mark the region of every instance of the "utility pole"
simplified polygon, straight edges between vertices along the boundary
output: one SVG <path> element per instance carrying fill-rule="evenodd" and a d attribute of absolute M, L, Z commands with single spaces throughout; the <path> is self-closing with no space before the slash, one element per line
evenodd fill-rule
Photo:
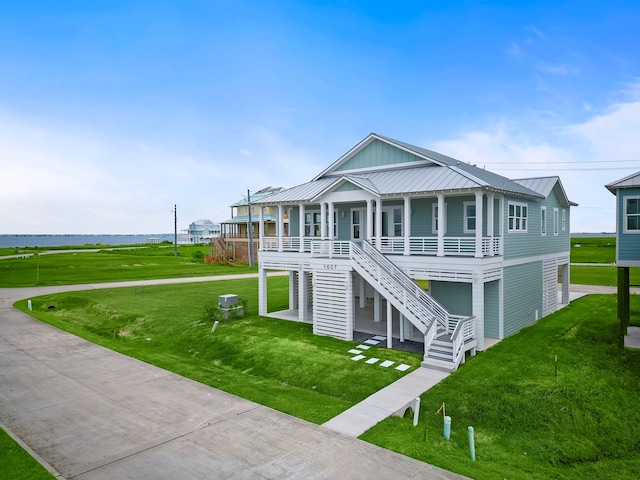
<path fill-rule="evenodd" d="M 178 205 L 174 204 L 174 257 L 178 257 L 177 246 L 177 206 Z"/>
<path fill-rule="evenodd" d="M 248 222 L 247 229 L 248 227 L 249 255 L 249 266 L 252 268 L 254 265 L 254 257 L 253 238 L 251 212 L 251 207 L 250 192 L 247 188 L 247 198 L 248 218 Z"/>

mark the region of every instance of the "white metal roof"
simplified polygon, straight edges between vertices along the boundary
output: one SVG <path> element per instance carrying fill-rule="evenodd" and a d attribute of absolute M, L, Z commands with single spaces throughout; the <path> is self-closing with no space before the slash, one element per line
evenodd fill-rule
<path fill-rule="evenodd" d="M 616 181 L 609 184 L 605 185 L 607 189 L 615 195 L 617 189 L 626 188 L 640 187 L 640 172 L 636 172 L 628 176 Z"/>

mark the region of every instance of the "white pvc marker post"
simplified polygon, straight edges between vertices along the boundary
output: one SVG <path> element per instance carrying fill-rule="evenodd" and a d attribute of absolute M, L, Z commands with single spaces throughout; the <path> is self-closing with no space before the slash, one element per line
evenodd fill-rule
<path fill-rule="evenodd" d="M 420 405 L 420 401 L 421 403 L 420 397 L 415 398 L 414 409 L 414 414 L 413 423 L 414 427 L 418 425 L 419 415 Z"/>
<path fill-rule="evenodd" d="M 28 300 L 28 310 L 31 311 L 32 311 L 32 301 L 30 300 Z"/>
<path fill-rule="evenodd" d="M 212 327 L 211 332 L 211 333 L 215 332 L 216 329 L 219 323 L 219 321 L 215 321 Z"/>

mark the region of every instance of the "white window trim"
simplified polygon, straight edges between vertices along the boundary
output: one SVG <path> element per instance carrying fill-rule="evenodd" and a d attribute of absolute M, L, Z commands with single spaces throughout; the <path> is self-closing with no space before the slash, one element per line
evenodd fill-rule
<path fill-rule="evenodd" d="M 316 237 L 315 234 L 315 230 L 314 226 L 319 225 L 321 228 L 322 221 L 318 224 L 314 222 L 315 214 L 321 214 L 321 209 L 306 209 L 304 213 L 305 213 L 305 223 L 303 227 L 305 232 L 305 237 L 310 238 L 320 238 L 320 236 Z M 306 215 L 310 215 L 311 220 L 310 225 L 306 223 Z M 306 226 L 309 225 L 310 227 L 309 231 L 309 235 L 306 235 Z"/>
<path fill-rule="evenodd" d="M 542 236 L 546 236 L 547 232 L 546 231 L 546 206 L 542 206 L 541 209 L 541 234 Z"/>
<path fill-rule="evenodd" d="M 559 232 L 559 212 L 558 208 L 554 208 L 553 213 L 553 234 L 554 236 L 558 236 Z"/>
<path fill-rule="evenodd" d="M 640 228 L 636 230 L 630 230 L 627 228 L 628 224 L 627 219 L 628 214 L 627 211 L 627 201 L 631 199 L 635 199 L 640 201 L 640 196 L 624 196 L 623 199 L 623 216 L 622 220 L 623 224 L 623 233 L 635 235 L 636 234 L 640 234 Z"/>
<path fill-rule="evenodd" d="M 401 213 L 399 214 L 401 215 L 400 220 L 401 232 L 400 236 L 390 235 L 388 230 L 386 237 L 397 237 L 395 238 L 403 237 L 405 228 L 404 221 L 404 207 L 399 205 L 396 206 L 392 206 L 384 207 L 383 208 L 382 212 L 387 214 L 387 229 L 389 229 L 389 226 L 395 226 L 395 222 L 389 220 L 393 218 L 393 211 L 396 209 L 400 209 Z M 394 231 L 395 234 L 395 228 Z"/>
<path fill-rule="evenodd" d="M 529 204 L 525 203 L 509 201 L 507 203 L 507 229 L 508 233 L 528 233 L 529 215 Z M 509 208 L 513 205 L 515 210 L 516 206 L 525 207 L 528 215 L 524 216 L 516 217 L 514 213 L 514 219 L 520 218 L 520 225 L 522 225 L 522 219 L 526 220 L 526 227 L 522 228 L 523 227 L 517 228 L 510 228 L 509 223 L 509 219 L 512 218 L 509 214 Z"/>
<path fill-rule="evenodd" d="M 436 227 L 436 210 L 438 206 L 438 202 L 434 202 L 433 204 L 432 202 L 432 234 L 438 234 L 438 231 Z M 447 203 L 445 203 L 444 206 L 444 216 L 446 219 L 447 207 Z M 445 222 L 444 229 L 444 233 L 446 236 L 447 231 L 446 224 Z M 442 221 L 443 220 L 439 218 L 438 220 Z"/>
<path fill-rule="evenodd" d="M 366 208 L 351 208 L 349 214 L 350 233 L 350 237 L 352 241 L 357 241 L 364 240 L 366 236 Z M 353 234 L 355 225 L 353 221 L 353 214 L 355 211 L 359 212 L 359 223 L 357 224 L 359 227 L 359 238 L 355 238 Z"/>
<path fill-rule="evenodd" d="M 562 228 L 561 226 L 563 233 L 566 229 L 566 209 L 562 209 Z"/>
<path fill-rule="evenodd" d="M 472 205 L 476 205 L 476 201 L 466 201 L 468 202 L 463 202 L 463 210 L 464 224 L 463 229 L 464 233 L 475 233 L 476 231 L 477 225 L 476 223 L 476 228 L 472 229 L 468 229 L 468 220 L 469 218 L 473 218 L 477 221 L 477 209 L 476 211 L 476 215 L 473 217 L 469 217 L 467 214 L 467 206 Z"/>

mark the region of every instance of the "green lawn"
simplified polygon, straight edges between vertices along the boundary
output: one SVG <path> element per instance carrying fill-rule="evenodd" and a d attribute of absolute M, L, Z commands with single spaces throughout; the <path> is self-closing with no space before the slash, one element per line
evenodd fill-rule
<path fill-rule="evenodd" d="M 352 361 L 348 351 L 358 343 L 313 335 L 311 325 L 259 317 L 257 313 L 257 279 L 239 280 L 133 288 L 104 289 L 33 298 L 33 316 L 99 344 L 228 392 L 316 423 L 323 423 L 407 373 Z M 204 306 L 219 295 L 233 293 L 248 300 L 248 317 L 221 325 L 211 334 L 211 323 L 203 320 Z M 288 277 L 269 277 L 269 311 L 286 309 L 288 304 Z M 380 350 L 377 356 L 416 367 L 421 364 L 422 354 Z M 27 303 L 25 299 L 16 305 L 25 311 Z M 376 347 L 369 350 L 375 356 Z M 47 309 L 52 304 L 56 310 Z"/>
<path fill-rule="evenodd" d="M 573 263 L 605 263 L 610 264 L 615 262 L 616 258 L 616 241 L 615 237 L 571 237 L 571 246 L 570 261 Z"/>
<path fill-rule="evenodd" d="M 0 478 L 4 479 L 19 480 L 51 480 L 55 478 L 1 428 L 0 429 Z"/>
<path fill-rule="evenodd" d="M 209 253 L 207 246 L 191 246 L 179 245 L 178 256 L 174 257 L 174 249 L 156 245 L 137 248 L 105 250 L 93 252 L 42 254 L 26 258 L 0 260 L 0 287 L 19 287 L 92 283 L 149 279 L 176 278 L 239 273 L 257 272 L 257 268 L 251 269 L 245 265 L 212 264 L 203 262 L 203 257 Z"/>
<path fill-rule="evenodd" d="M 614 295 L 594 295 L 579 300 L 473 358 L 452 375 L 422 396 L 420 427 L 414 428 L 410 418 L 390 418 L 367 431 L 361 438 L 372 443 L 477 479 L 640 479 L 640 435 L 636 432 L 640 421 L 640 351 L 621 351 L 617 346 L 616 304 Z M 444 401 L 452 422 L 451 441 L 443 440 L 443 416 L 435 413 Z M 476 461 L 472 462 L 469 457 L 467 428 L 470 424 L 475 430 Z M 638 311 L 640 299 L 633 296 L 633 310 Z M 428 423 L 426 443 L 424 437 L 424 420 Z M 556 378 L 554 373 L 556 355 L 558 360 Z"/>

